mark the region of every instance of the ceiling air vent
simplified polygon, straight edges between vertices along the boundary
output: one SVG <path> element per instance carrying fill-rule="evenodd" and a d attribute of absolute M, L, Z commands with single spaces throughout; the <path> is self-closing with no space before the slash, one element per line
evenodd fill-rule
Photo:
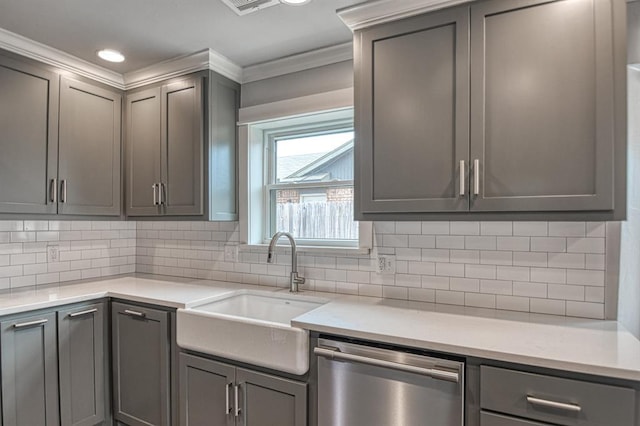
<path fill-rule="evenodd" d="M 279 0 L 220 0 L 229 7 L 236 13 L 239 15 L 244 15 L 272 6 L 279 4 Z"/>

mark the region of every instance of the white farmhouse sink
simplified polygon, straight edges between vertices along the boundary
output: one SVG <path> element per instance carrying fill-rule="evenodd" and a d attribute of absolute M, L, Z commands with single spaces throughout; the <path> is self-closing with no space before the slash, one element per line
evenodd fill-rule
<path fill-rule="evenodd" d="M 185 309 L 177 309 L 177 343 L 182 348 L 232 359 L 298 375 L 305 374 L 309 367 L 309 331 L 290 326 L 290 320 L 324 304 L 327 300 L 298 295 L 251 291 L 239 291 L 214 301 L 210 301 Z"/>

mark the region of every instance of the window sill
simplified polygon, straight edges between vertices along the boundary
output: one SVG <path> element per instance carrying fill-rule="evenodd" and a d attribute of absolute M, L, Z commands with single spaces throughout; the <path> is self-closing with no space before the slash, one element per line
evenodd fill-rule
<path fill-rule="evenodd" d="M 296 247 L 298 252 L 314 254 L 325 254 L 337 256 L 338 255 L 369 255 L 372 250 L 368 248 L 350 247 L 313 246 L 309 246 L 297 245 Z M 266 252 L 268 248 L 269 244 L 241 244 L 238 246 L 241 251 L 249 251 L 253 250 Z M 278 250 L 284 249 L 289 251 L 290 247 L 288 244 L 284 245 L 277 245 Z"/>

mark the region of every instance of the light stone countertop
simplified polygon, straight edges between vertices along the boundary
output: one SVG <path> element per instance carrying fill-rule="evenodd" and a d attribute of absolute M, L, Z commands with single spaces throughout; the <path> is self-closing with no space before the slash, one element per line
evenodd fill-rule
<path fill-rule="evenodd" d="M 292 320 L 292 325 L 314 331 L 400 345 L 453 354 L 629 380 L 640 382 L 640 342 L 617 322 L 459 307 L 384 299 L 323 293 L 303 292 L 304 294 L 322 297 L 331 301 Z M 219 298 L 236 290 L 249 289 L 271 292 L 284 292 L 282 288 L 245 285 L 224 282 L 136 275 L 50 287 L 0 293 L 0 316 L 109 297 L 176 308 L 187 308 Z"/>

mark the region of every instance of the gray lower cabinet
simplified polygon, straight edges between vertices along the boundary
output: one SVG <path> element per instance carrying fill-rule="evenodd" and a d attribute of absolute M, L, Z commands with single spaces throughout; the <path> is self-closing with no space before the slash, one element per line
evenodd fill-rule
<path fill-rule="evenodd" d="M 62 426 L 90 426 L 102 424 L 106 419 L 109 406 L 107 402 L 109 398 L 106 391 L 108 382 L 108 347 L 105 343 L 107 338 L 106 327 L 106 311 L 104 302 L 88 305 L 58 310 L 58 345 L 60 396 L 60 417 Z"/>
<path fill-rule="evenodd" d="M 49 312 L 39 315 L 25 316 L 0 322 L 0 331 L 2 391 L 2 425 L 7 426 L 54 426 L 60 424 L 58 401 L 58 362 L 56 342 L 56 312 Z"/>
<path fill-rule="evenodd" d="M 179 357 L 180 395 L 180 426 L 198 426 L 202 425 L 223 426 L 241 425 L 246 426 L 307 426 L 307 388 L 306 384 L 275 376 L 258 372 L 195 356 L 181 353 Z"/>
<path fill-rule="evenodd" d="M 55 214 L 58 207 L 52 197 L 57 176 L 58 154 L 58 107 L 59 77 L 52 72 L 11 58 L 0 55 L 0 130 L 0 193 L 0 213 L 22 213 Z"/>
<path fill-rule="evenodd" d="M 564 213 L 569 219 L 578 213 L 625 216 L 626 134 L 624 0 L 488 0 L 361 29 L 355 32 L 355 111 L 358 140 L 356 147 L 355 203 L 356 220 L 428 219 L 433 212 L 478 213 L 480 217 L 502 212 Z"/>
<path fill-rule="evenodd" d="M 113 410 L 115 419 L 129 426 L 168 426 L 170 422 L 171 407 L 170 388 L 170 371 L 169 316 L 168 312 L 137 305 L 113 302 L 111 311 L 112 335 Z"/>
<path fill-rule="evenodd" d="M 481 426 L 557 425 L 570 426 L 630 426 L 636 424 L 636 389 L 531 373 L 483 365 L 480 368 L 480 392 Z"/>
<path fill-rule="evenodd" d="M 121 210 L 121 97 L 120 93 L 68 78 L 62 76 L 60 91 L 59 134 L 59 167 L 58 171 L 59 187 L 58 201 L 60 214 L 83 215 L 119 215 Z"/>

